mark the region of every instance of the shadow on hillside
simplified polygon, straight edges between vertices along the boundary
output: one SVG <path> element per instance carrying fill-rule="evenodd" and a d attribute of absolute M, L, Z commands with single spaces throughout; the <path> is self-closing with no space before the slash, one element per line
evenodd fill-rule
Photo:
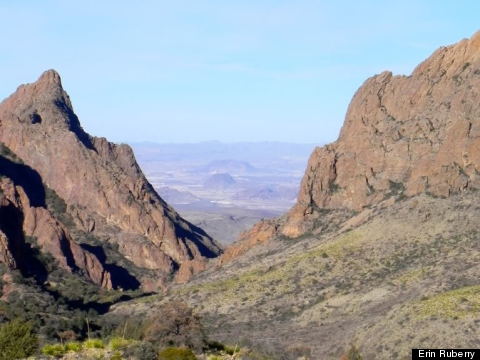
<path fill-rule="evenodd" d="M 153 293 L 144 293 L 136 296 L 125 294 L 118 297 L 111 301 L 105 302 L 101 302 L 95 301 L 85 302 L 81 299 L 71 299 L 67 298 L 57 291 L 47 287 L 43 287 L 44 292 L 45 291 L 55 299 L 55 301 L 60 301 L 66 304 L 70 308 L 88 312 L 89 310 L 93 310 L 100 315 L 107 313 L 110 309 L 110 307 L 116 304 L 127 301 L 153 295 Z"/>
<path fill-rule="evenodd" d="M 69 106 L 62 100 L 58 100 L 54 103 L 59 109 L 63 111 L 68 121 L 69 130 L 73 132 L 84 146 L 91 150 L 97 151 L 91 140 L 91 136 L 87 133 L 84 130 L 81 126 L 80 122 L 77 116 L 73 111 L 70 106 Z"/>
<path fill-rule="evenodd" d="M 30 203 L 32 207 L 46 207 L 45 196 L 45 189 L 41 177 L 38 172 L 26 165 L 15 162 L 5 157 L 0 155 L 0 174 L 9 178 L 17 185 L 21 186 L 24 190 L 29 199 Z"/>
<path fill-rule="evenodd" d="M 83 243 L 81 246 L 83 249 L 95 255 L 102 264 L 105 269 L 110 272 L 111 276 L 112 284 L 114 288 L 121 288 L 125 290 L 137 290 L 140 286 L 140 282 L 124 268 L 115 264 L 106 263 L 107 257 L 104 250 L 101 246 L 95 246 Z"/>
<path fill-rule="evenodd" d="M 218 254 L 204 244 L 205 239 L 211 239 L 211 237 L 201 228 L 189 223 L 189 225 L 192 231 L 188 231 L 178 224 L 175 224 L 175 232 L 177 237 L 185 239 L 191 239 L 195 244 L 198 248 L 201 254 L 207 258 L 215 258 L 221 254 L 222 250 Z M 193 258 L 193 254 L 189 254 L 192 256 Z"/>

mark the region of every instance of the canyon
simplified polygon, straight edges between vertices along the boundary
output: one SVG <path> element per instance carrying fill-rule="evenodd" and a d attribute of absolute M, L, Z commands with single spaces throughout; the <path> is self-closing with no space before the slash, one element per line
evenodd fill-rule
<path fill-rule="evenodd" d="M 480 301 L 480 230 L 478 226 L 480 175 L 480 31 L 469 38 L 439 49 L 406 76 L 383 72 L 366 80 L 353 96 L 337 141 L 314 149 L 309 159 L 295 203 L 284 215 L 262 220 L 240 235 L 236 242 L 224 248 L 201 228 L 187 221 L 162 199 L 142 172 L 129 146 L 112 144 L 105 139 L 91 136 L 83 130 L 57 73 L 49 69 L 37 82 L 20 86 L 14 94 L 0 104 L 0 262 L 2 266 L 2 298 L 7 304 L 12 298 L 12 287 L 33 288 L 32 284 L 15 284 L 14 271 L 21 271 L 20 279 L 33 277 L 42 290 L 54 294 L 60 282 L 52 280 L 44 256 L 51 258 L 63 278 L 73 275 L 95 286 L 92 292 L 119 296 L 120 301 L 82 302 L 83 309 L 94 305 L 103 309 L 97 320 L 126 327 L 127 319 L 146 319 L 165 304 L 184 303 L 201 316 L 209 336 L 222 342 L 261 351 L 264 359 L 344 359 L 349 348 L 358 349 L 364 359 L 409 359 L 412 348 L 480 347 L 478 332 Z M 234 166 L 241 172 L 254 172 L 254 167 L 244 163 L 223 162 L 215 175 L 207 165 L 205 178 L 202 185 L 228 190 L 239 180 L 226 173 Z M 164 193 L 188 202 L 196 197 L 169 190 Z"/>

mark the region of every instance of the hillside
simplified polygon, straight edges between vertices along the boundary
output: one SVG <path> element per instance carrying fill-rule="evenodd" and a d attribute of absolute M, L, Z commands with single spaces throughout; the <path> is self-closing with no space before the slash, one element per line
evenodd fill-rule
<path fill-rule="evenodd" d="M 365 359 L 409 359 L 411 347 L 454 347 L 473 348 L 479 346 L 477 326 L 479 320 L 480 292 L 478 281 L 480 252 L 479 229 L 475 219 L 479 216 L 478 194 L 473 192 L 444 199 L 423 195 L 393 203 L 387 202 L 355 215 L 350 212 L 333 211 L 325 214 L 316 231 L 295 239 L 281 237 L 274 239 L 219 269 L 214 267 L 185 286 L 172 288 L 168 297 L 160 296 L 114 307 L 114 313 L 145 315 L 166 299 L 172 298 L 186 301 L 208 320 L 208 331 L 213 337 L 228 343 L 252 344 L 271 354 L 273 359 L 295 359 L 294 354 L 299 351 L 312 354 L 312 359 L 338 359 L 352 342 L 359 347 Z"/>
<path fill-rule="evenodd" d="M 480 318 L 479 258 L 480 254 L 478 215 L 480 148 L 480 32 L 471 38 L 438 50 L 408 76 L 395 76 L 386 72 L 368 79 L 356 93 L 349 107 L 343 128 L 337 141 L 314 151 L 308 164 L 296 205 L 283 217 L 258 223 L 235 244 L 228 248 L 219 261 L 187 285 L 172 287 L 166 297 L 160 295 L 116 306 L 111 314 L 146 315 L 160 303 L 170 299 L 184 299 L 207 319 L 209 332 L 218 339 L 231 343 L 254 344 L 269 353 L 275 359 L 338 359 L 355 343 L 364 359 L 410 359 L 412 347 L 431 347 L 479 348 L 478 329 Z"/>

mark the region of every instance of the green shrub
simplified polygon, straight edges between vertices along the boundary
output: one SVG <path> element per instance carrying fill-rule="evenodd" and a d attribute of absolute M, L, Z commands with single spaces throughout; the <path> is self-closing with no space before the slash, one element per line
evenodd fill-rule
<path fill-rule="evenodd" d="M 6 323 L 0 326 L 0 360 L 9 360 L 25 358 L 33 354 L 38 349 L 38 341 L 36 336 L 33 332 L 31 323 L 18 320 L 15 320 L 8 323 Z"/>
<path fill-rule="evenodd" d="M 170 347 L 162 350 L 159 354 L 159 360 L 197 360 L 197 358 L 193 352 L 189 349 L 185 348 Z"/>
<path fill-rule="evenodd" d="M 81 351 L 83 347 L 81 343 L 79 342 L 69 342 L 65 344 L 65 350 L 68 351 L 77 352 Z"/>
<path fill-rule="evenodd" d="M 131 341 L 120 337 L 115 337 L 110 340 L 109 345 L 112 350 L 118 350 L 125 349 L 130 343 L 131 345 Z"/>
<path fill-rule="evenodd" d="M 103 349 L 104 347 L 103 341 L 100 339 L 88 339 L 90 340 L 86 340 L 83 345 L 86 349 Z"/>
<path fill-rule="evenodd" d="M 46 345 L 41 349 L 42 354 L 57 357 L 61 357 L 66 353 L 66 349 L 63 345 L 59 344 L 48 344 L 50 345 Z"/>

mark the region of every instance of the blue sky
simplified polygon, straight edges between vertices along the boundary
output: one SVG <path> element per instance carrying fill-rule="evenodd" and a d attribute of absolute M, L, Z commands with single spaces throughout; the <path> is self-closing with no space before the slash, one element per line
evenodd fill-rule
<path fill-rule="evenodd" d="M 406 75 L 437 48 L 470 36 L 480 28 L 480 1 L 334 1 L 280 0 L 102 1 L 14 1 L 0 0 L 0 30 L 2 34 L 0 58 L 0 97 L 5 98 L 21 83 L 34 81 L 46 69 L 53 68 L 59 71 L 84 128 L 92 134 L 118 141 L 194 142 L 212 140 L 231 141 L 280 141 L 322 143 L 335 140 L 341 127 L 348 104 L 355 91 L 367 77 L 385 70 Z"/>

